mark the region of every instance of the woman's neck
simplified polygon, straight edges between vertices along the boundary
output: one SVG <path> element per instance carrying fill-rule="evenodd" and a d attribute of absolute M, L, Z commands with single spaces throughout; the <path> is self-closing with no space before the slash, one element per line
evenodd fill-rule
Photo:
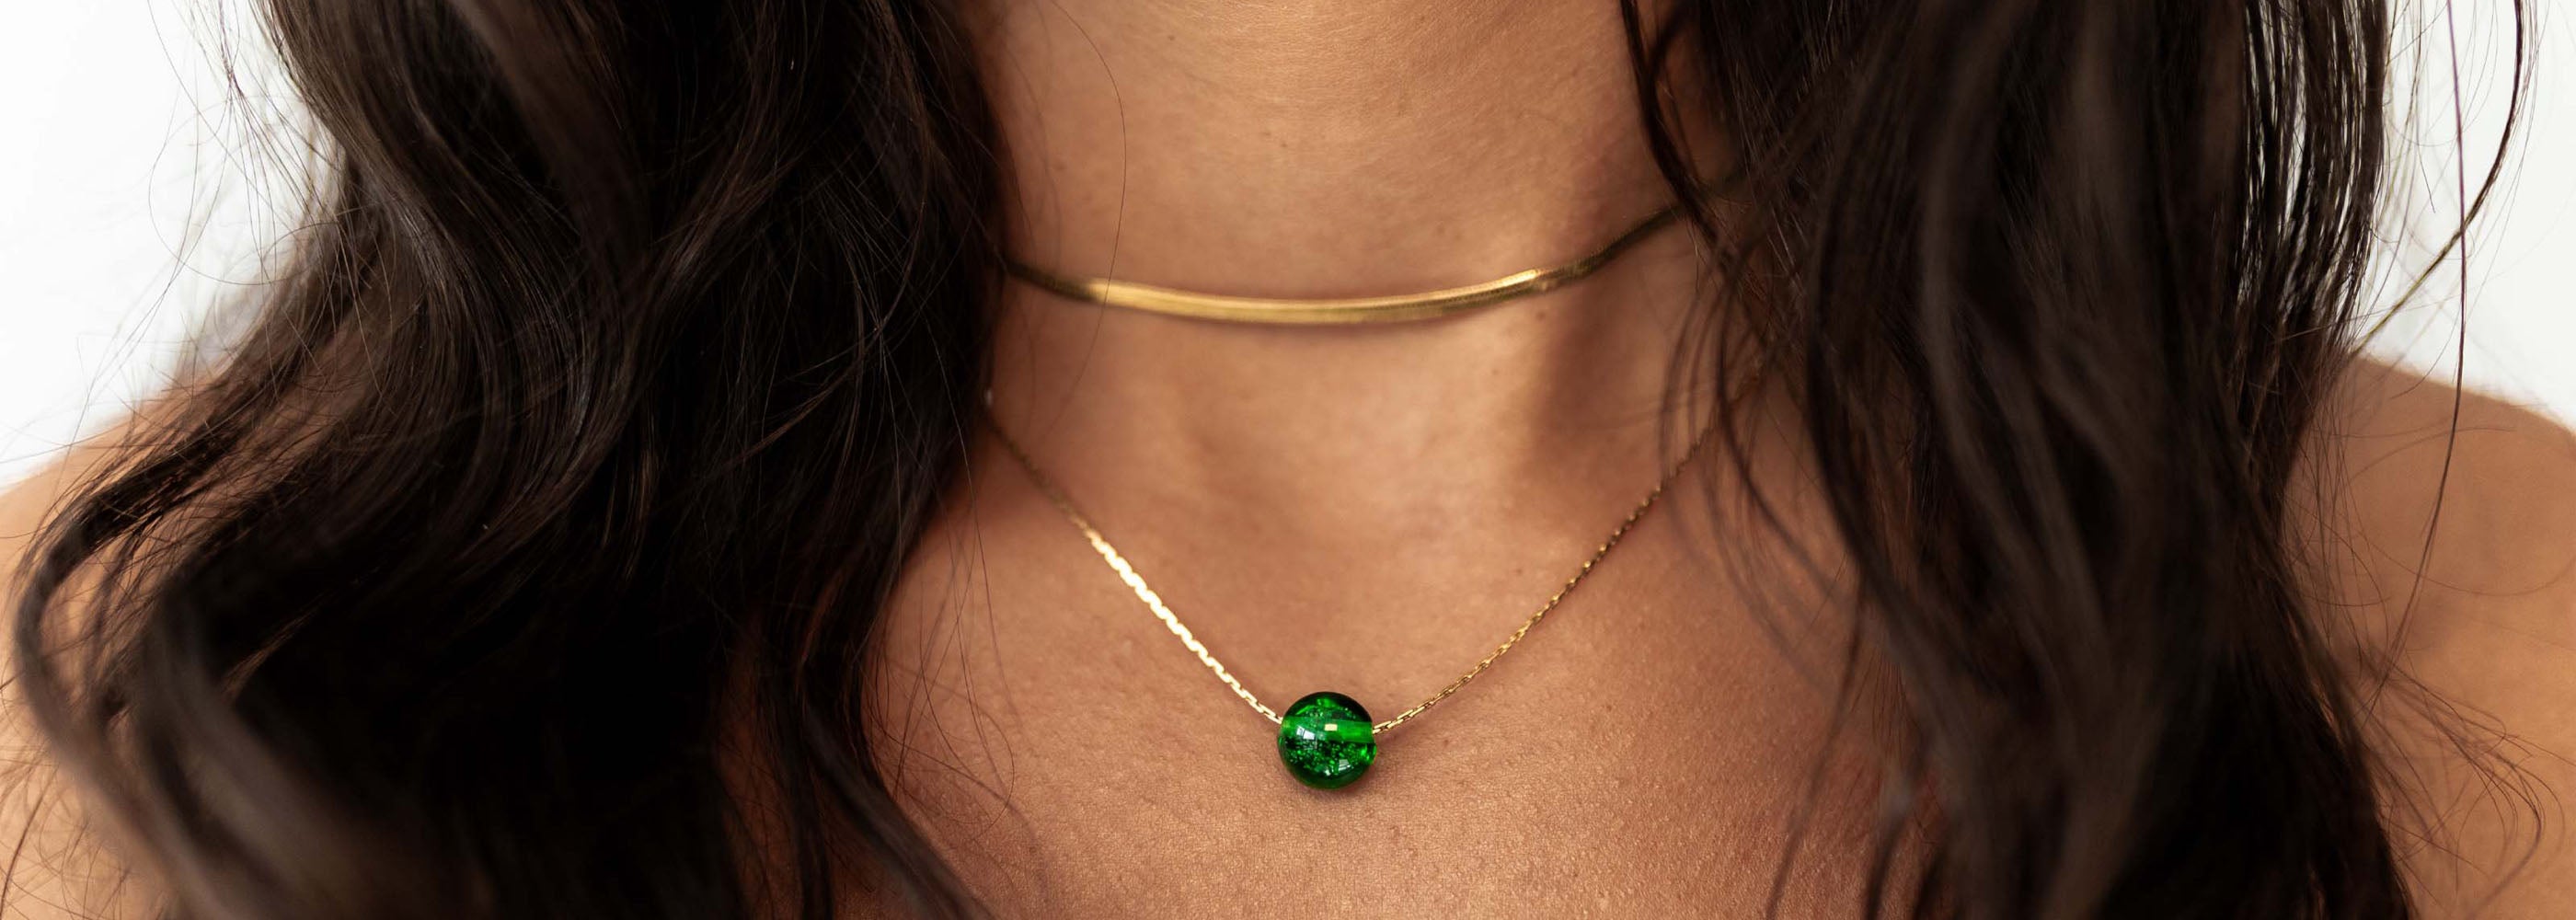
<path fill-rule="evenodd" d="M 1613 6 L 1485 0 L 1440 7 L 1361 0 L 1210 5 L 1192 0 L 989 0 L 978 36 L 1011 165 L 1010 244 L 1018 257 L 1054 271 L 1228 294 L 1310 298 L 1402 293 L 1468 283 L 1579 258 L 1671 200 L 1644 143 L 1621 26 Z M 1329 503 L 1387 513 L 1443 512 L 1539 481 L 1565 484 L 1581 508 L 1618 508 L 1653 477 L 1658 415 L 1701 267 L 1690 233 L 1672 226 L 1578 285 L 1447 320 L 1351 328 L 1276 328 L 1182 320 L 1070 303 L 1019 283 L 1007 290 L 993 352 L 995 415 L 1077 492 L 1148 491 L 1173 499 L 1217 494 L 1274 508 Z"/>

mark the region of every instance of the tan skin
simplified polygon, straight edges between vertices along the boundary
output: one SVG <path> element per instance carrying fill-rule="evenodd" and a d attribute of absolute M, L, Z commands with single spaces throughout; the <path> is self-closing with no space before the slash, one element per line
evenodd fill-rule
<path fill-rule="evenodd" d="M 1342 793 L 1310 792 L 1281 776 L 1264 723 L 1179 647 L 989 440 L 890 605 L 876 727 L 902 800 L 967 882 L 1006 916 L 1749 915 L 1761 906 L 1822 746 L 1838 634 L 1832 588 L 1785 577 L 1779 542 L 1731 514 L 1747 484 L 1725 477 L 1686 480 L 1534 638 L 1459 696 L 1387 737 L 1375 772 Z M 1687 234 L 1666 231 L 1584 284 L 1462 318 L 1396 327 L 1296 331 L 1191 322 L 1072 305 L 1013 286 L 992 354 L 994 412 L 1255 692 L 1276 706 L 1312 689 L 1339 689 L 1388 716 L 1457 676 L 1554 588 L 1658 477 L 1667 364 L 1698 270 Z M 1473 281 L 1578 254 L 1661 204 L 1665 193 L 1637 139 L 1615 13 L 1605 5 L 1473 0 L 1435 18 L 1400 3 L 1238 5 L 1215 17 L 1167 0 L 990 0 L 981 36 L 1021 195 L 1011 214 L 1020 254 L 1057 271 L 1274 297 L 1385 293 Z M 2481 711 L 2521 742 L 2502 756 L 2543 784 L 2576 789 L 2576 440 L 2538 416 L 2480 397 L 2465 399 L 2428 579 L 2415 578 L 2454 410 L 2449 388 L 2369 364 L 2351 374 L 2312 453 L 2325 530 L 2317 616 L 2365 661 L 2388 654 L 2433 693 Z M 2494 895 L 2498 870 L 2529 845 L 2529 822 L 2455 794 L 2472 780 L 2403 705 L 2385 706 L 2388 754 L 2431 796 L 2400 827 L 2440 823 L 2450 847 L 2409 853 L 2431 916 L 2576 916 L 2576 857 L 2561 810 L 2513 883 Z M 76 813 L 15 722 L 12 741 L 38 782 L 11 783 L 7 821 L 37 826 L 11 911 L 108 901 L 109 851 L 73 838 Z M 1789 917 L 1854 914 L 1871 751 L 1864 738 L 1834 749 L 1810 841 L 1784 894 Z M 1792 433 L 1755 402 L 1756 485 L 1788 511 L 1794 537 L 1822 544 Z M 84 450 L 0 503 L 0 557 L 17 558 L 37 519 L 102 452 Z M 1762 582 L 1711 583 L 1719 558 L 1743 559 Z"/>

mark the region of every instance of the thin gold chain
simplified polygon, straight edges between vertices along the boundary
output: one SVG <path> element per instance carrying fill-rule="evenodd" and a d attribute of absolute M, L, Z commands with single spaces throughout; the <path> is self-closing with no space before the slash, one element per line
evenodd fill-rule
<path fill-rule="evenodd" d="M 990 422 L 1000 443 L 1030 477 L 1034 485 L 1085 537 L 1092 548 L 1166 628 L 1242 701 L 1275 725 L 1282 720 L 1278 713 L 1246 688 L 1177 616 L 1126 559 L 995 420 Z M 1420 715 L 1460 690 L 1505 655 L 1582 583 L 1596 567 L 1655 505 L 1666 489 L 1697 454 L 1714 424 L 1702 428 L 1670 468 L 1570 577 L 1496 647 L 1469 670 L 1420 703 L 1374 725 L 1374 731 L 1382 733 Z"/>

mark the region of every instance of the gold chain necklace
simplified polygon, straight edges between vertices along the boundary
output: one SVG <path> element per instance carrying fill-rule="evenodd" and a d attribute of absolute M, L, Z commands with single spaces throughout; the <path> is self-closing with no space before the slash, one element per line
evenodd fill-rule
<path fill-rule="evenodd" d="M 1245 704 L 1280 728 L 1276 742 L 1283 765 L 1299 782 L 1323 790 L 1347 786 L 1365 773 L 1376 757 L 1376 736 L 1417 717 L 1460 690 L 1510 651 L 1578 586 L 1652 508 L 1677 475 L 1695 457 L 1713 426 L 1701 428 L 1683 453 L 1574 573 L 1489 654 L 1439 691 L 1392 718 L 1376 723 L 1358 702 L 1342 694 L 1323 690 L 1300 698 L 1283 712 L 1271 708 L 1245 687 L 1182 621 L 1096 526 L 1092 524 L 1035 461 L 988 415 L 998 441 L 1028 475 L 1035 486 L 1084 536 L 1092 548 L 1166 628 Z"/>
<path fill-rule="evenodd" d="M 1658 211 L 1590 255 L 1552 269 L 1528 269 L 1487 282 L 1412 294 L 1360 298 L 1282 299 L 1206 294 L 1101 278 L 1068 279 L 1013 258 L 1004 259 L 1010 274 L 1055 294 L 1075 300 L 1179 317 L 1264 324 L 1322 325 L 1391 322 L 1442 317 L 1549 290 L 1585 278 L 1658 229 L 1672 222 L 1680 212 L 1678 203 Z"/>

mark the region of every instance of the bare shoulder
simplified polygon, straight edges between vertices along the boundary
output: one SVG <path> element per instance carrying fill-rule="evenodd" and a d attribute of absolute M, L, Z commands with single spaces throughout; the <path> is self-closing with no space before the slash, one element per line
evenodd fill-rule
<path fill-rule="evenodd" d="M 0 847 L 8 848 L 4 874 L 0 874 L 0 919 L 13 920 L 150 917 L 156 914 L 146 889 L 110 852 L 85 812 L 78 789 L 49 756 L 48 747 L 25 713 L 13 650 L 0 640 L 0 669 L 6 669 L 6 685 L 0 687 Z M 149 430 L 142 421 L 129 421 L 77 445 L 46 469 L 0 492 L 0 597 L 13 621 L 21 594 L 22 565 L 34 548 L 45 523 L 85 484 L 128 452 L 122 449 Z"/>
<path fill-rule="evenodd" d="M 2320 607 L 2324 624 L 2355 626 L 2366 703 L 2385 737 L 2380 747 L 2393 792 L 2391 809 L 2412 882 L 2431 917 L 2576 917 L 2576 836 L 2569 827 L 2576 799 L 2576 434 L 2540 412 L 2450 386 L 2412 370 L 2362 362 L 2345 376 L 2322 424 L 2314 466 L 2328 596 Z"/>

